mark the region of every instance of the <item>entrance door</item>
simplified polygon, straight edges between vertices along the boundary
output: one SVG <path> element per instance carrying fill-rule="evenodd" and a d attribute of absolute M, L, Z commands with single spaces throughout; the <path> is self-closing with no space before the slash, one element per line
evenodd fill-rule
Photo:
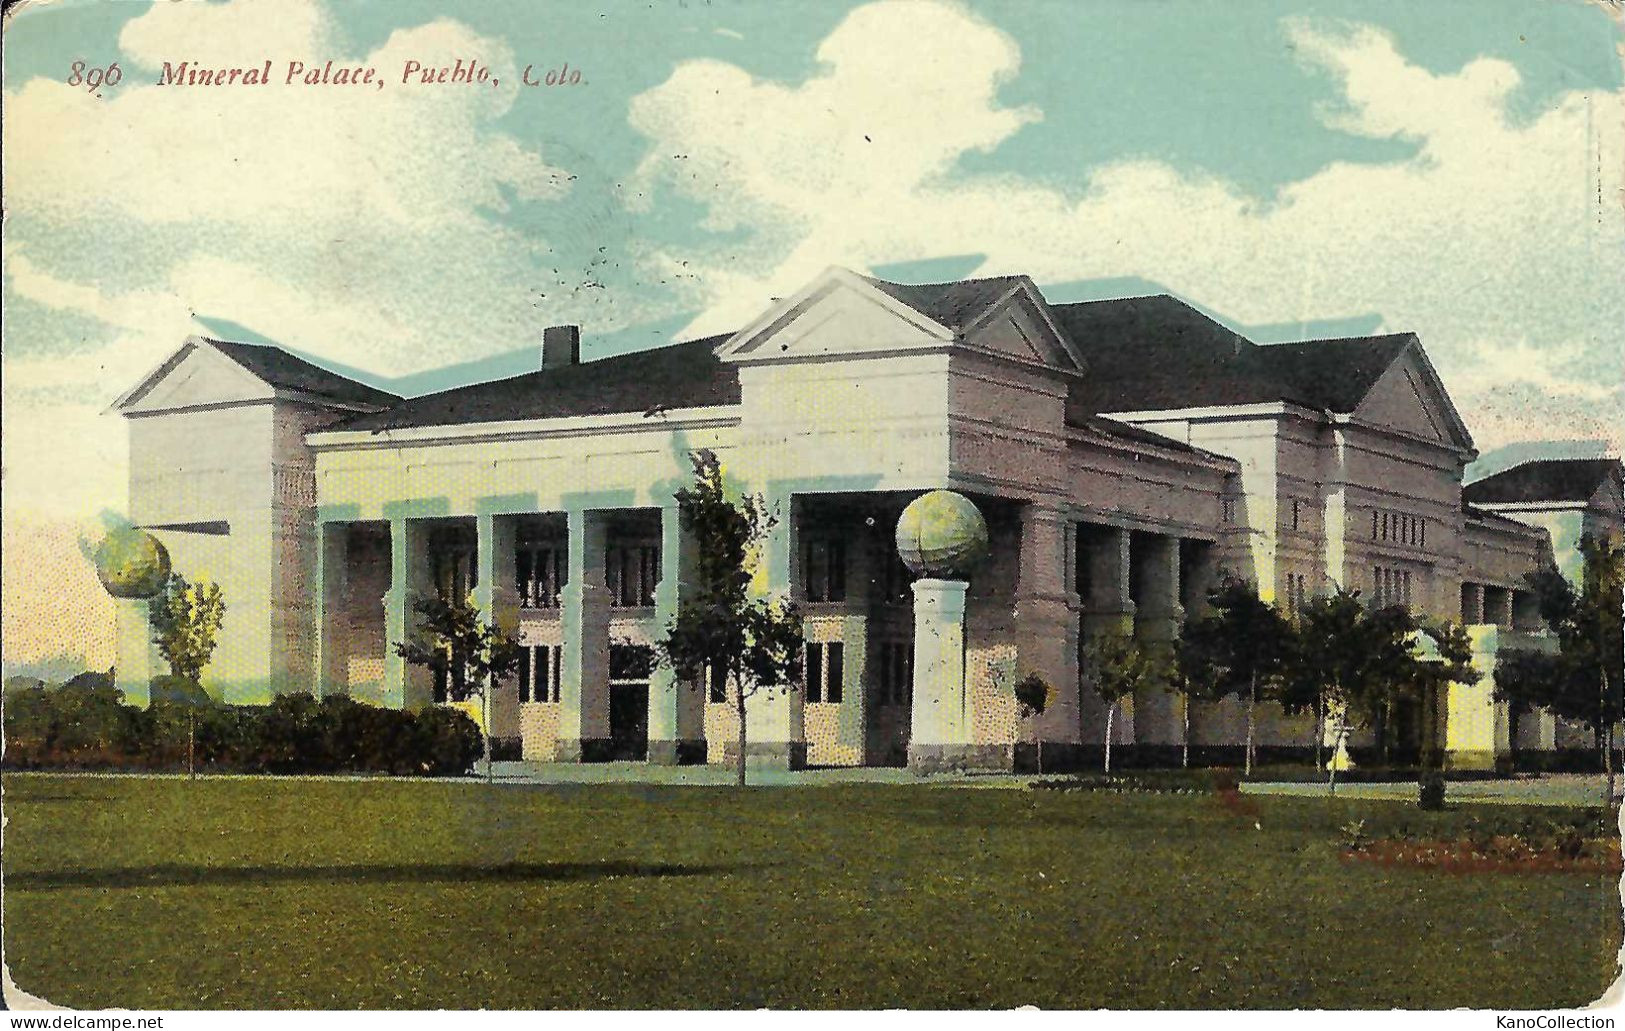
<path fill-rule="evenodd" d="M 610 714 L 611 760 L 646 761 L 648 748 L 648 719 L 649 687 L 647 682 L 624 682 L 610 684 Z"/>

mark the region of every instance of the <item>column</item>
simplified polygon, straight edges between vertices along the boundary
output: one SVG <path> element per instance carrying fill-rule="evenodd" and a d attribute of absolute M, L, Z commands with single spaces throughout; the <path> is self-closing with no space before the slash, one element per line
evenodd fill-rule
<path fill-rule="evenodd" d="M 572 762 L 596 761 L 609 753 L 609 622 L 611 601 L 605 581 L 605 560 L 607 541 L 607 513 L 595 510 L 572 510 L 567 513 L 568 539 L 568 573 L 561 599 L 561 617 L 563 637 L 557 760 Z"/>
<path fill-rule="evenodd" d="M 1483 674 L 1476 684 L 1450 683 L 1447 689 L 1445 743 L 1445 764 L 1447 769 L 1491 770 L 1497 768 L 1498 761 L 1511 754 L 1509 705 L 1495 700 L 1493 675 L 1502 632 L 1497 626 L 1475 625 L 1468 630 L 1473 649 L 1472 665 Z"/>
<path fill-rule="evenodd" d="M 649 762 L 667 765 L 703 763 L 707 757 L 704 730 L 704 695 L 701 685 L 679 680 L 672 668 L 656 663 L 650 678 L 648 729 L 649 733 L 648 758 Z M 695 574 L 696 546 L 693 536 L 682 529 L 679 508 L 674 504 L 661 508 L 661 576 L 656 592 L 656 635 L 664 635 L 668 626 L 677 616 Z"/>
<path fill-rule="evenodd" d="M 315 588 L 315 610 L 316 654 L 314 693 L 319 697 L 348 693 L 348 663 L 350 654 L 349 621 L 346 606 L 348 582 L 348 557 L 349 525 L 342 523 L 319 523 L 317 529 L 317 544 Z"/>
<path fill-rule="evenodd" d="M 1080 562 L 1087 574 L 1088 590 L 1083 600 L 1083 635 L 1085 639 L 1105 634 L 1129 634 L 1133 631 L 1135 607 L 1130 588 L 1130 531 L 1119 527 L 1089 526 L 1087 546 Z M 1080 697 L 1085 740 L 1090 748 L 1103 747 L 1106 718 L 1105 705 L 1092 690 L 1088 669 L 1081 669 Z M 1131 744 L 1134 740 L 1134 705 L 1132 697 L 1118 701 L 1118 713 L 1113 722 L 1113 744 Z"/>
<path fill-rule="evenodd" d="M 799 686 L 781 686 L 758 690 L 746 700 L 747 761 L 795 769 L 806 765 L 806 748 L 804 721 L 805 694 Z M 799 549 L 798 516 L 793 496 L 781 495 L 767 500 L 771 509 L 776 509 L 779 519 L 763 543 L 760 559 L 763 574 L 758 578 L 757 592 L 770 599 L 779 600 L 798 597 L 796 586 L 799 575 Z"/>
<path fill-rule="evenodd" d="M 1180 582 L 1179 538 L 1170 536 L 1149 534 L 1143 537 L 1138 559 L 1142 564 L 1139 574 L 1141 592 L 1134 619 L 1134 635 L 1144 648 L 1169 648 L 1178 637 L 1183 617 Z M 1183 733 L 1177 697 L 1171 692 L 1159 686 L 1137 691 L 1134 698 L 1135 744 L 1178 746 Z"/>
<path fill-rule="evenodd" d="M 151 602 L 147 599 L 115 599 L 117 641 L 116 664 L 114 672 L 115 687 L 123 692 L 126 703 L 138 706 L 149 705 L 151 679 L 168 671 L 154 643 L 151 622 Z"/>
<path fill-rule="evenodd" d="M 483 514 L 477 517 L 477 561 L 476 584 L 473 595 L 482 618 L 513 637 L 518 637 L 520 601 L 516 583 L 516 554 L 517 518 L 513 516 Z M 518 684 L 514 675 L 489 686 L 482 710 L 482 727 L 489 741 L 497 739 L 515 741 L 520 737 Z"/>
<path fill-rule="evenodd" d="M 970 710 L 965 673 L 965 581 L 922 578 L 913 583 L 915 621 L 913 703 L 908 758 L 909 768 L 921 773 L 945 769 L 959 769 L 975 763 Z"/>
<path fill-rule="evenodd" d="M 406 640 L 416 621 L 412 603 L 433 590 L 427 554 L 428 524 L 426 520 L 399 518 L 390 521 L 391 585 L 385 597 L 385 658 L 383 696 L 385 704 L 406 708 L 417 708 L 432 704 L 433 676 L 428 669 L 408 664 L 395 653 L 395 645 Z"/>
<path fill-rule="evenodd" d="M 1463 624 L 1470 626 L 1485 623 L 1484 602 L 1484 588 L 1481 584 L 1463 582 L 1461 589 L 1461 617 Z"/>
<path fill-rule="evenodd" d="M 1044 742 L 1041 752 L 1044 766 L 1051 768 L 1074 767 L 1080 763 L 1081 731 L 1078 657 L 1081 601 L 1076 591 L 1077 527 L 1060 509 L 1030 503 L 1022 511 L 1020 558 L 1015 609 L 1018 660 L 1015 675 L 1019 679 L 1036 672 L 1051 686 L 1045 712 L 1036 721 L 1036 736 Z"/>

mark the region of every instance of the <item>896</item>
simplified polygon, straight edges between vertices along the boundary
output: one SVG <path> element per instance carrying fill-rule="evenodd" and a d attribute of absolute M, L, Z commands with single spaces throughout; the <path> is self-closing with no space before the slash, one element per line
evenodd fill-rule
<path fill-rule="evenodd" d="M 88 67 L 84 60 L 73 61 L 70 67 L 70 74 L 66 81 L 69 86 L 83 86 L 95 96 L 100 96 L 99 90 L 104 86 L 110 87 L 115 86 L 122 80 L 122 72 L 116 61 L 104 68 L 96 67 Z"/>

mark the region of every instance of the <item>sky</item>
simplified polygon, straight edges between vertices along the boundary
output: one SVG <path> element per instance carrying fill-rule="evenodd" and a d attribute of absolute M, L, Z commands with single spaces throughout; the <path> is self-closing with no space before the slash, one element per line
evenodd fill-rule
<path fill-rule="evenodd" d="M 274 342 L 403 394 L 533 369 L 543 326 L 581 323 L 584 359 L 735 329 L 833 263 L 907 282 L 1025 272 L 1054 302 L 1171 291 L 1260 342 L 1392 331 L 1417 332 L 1484 454 L 1484 469 L 1530 453 L 1617 454 L 1625 389 L 1625 99 L 1619 11 L 1579 0 L 1272 2 L 1005 0 L 986 3 L 682 0 L 614 4 L 293 0 L 156 4 L 86 0 L 25 6 L 5 31 L 3 333 L 4 662 L 8 670 L 45 662 L 105 667 L 111 660 L 111 608 L 97 594 L 82 548 L 125 503 L 125 429 L 106 406 L 195 332 Z M 247 67 L 271 59 L 278 82 L 268 87 L 184 88 L 157 85 L 164 62 Z M 281 86 L 287 61 L 318 65 L 377 67 L 385 87 Z M 486 84 L 403 84 L 405 61 L 435 67 L 461 59 L 489 69 Z M 75 61 L 121 67 L 120 83 L 96 91 L 68 83 Z M 523 85 L 525 67 L 537 81 L 562 68 L 574 86 Z"/>

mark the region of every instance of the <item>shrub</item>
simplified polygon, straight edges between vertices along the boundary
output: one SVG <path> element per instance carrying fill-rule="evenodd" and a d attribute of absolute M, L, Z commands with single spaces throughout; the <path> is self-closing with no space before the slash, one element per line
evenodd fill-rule
<path fill-rule="evenodd" d="M 172 770 L 186 768 L 189 742 L 199 769 L 281 773 L 346 771 L 447 776 L 468 773 L 483 753 L 483 737 L 474 721 L 458 710 L 432 708 L 416 713 L 380 708 L 337 695 L 319 700 L 306 693 L 279 697 L 267 706 L 232 706 L 200 698 L 194 685 L 155 680 L 154 703 L 146 709 L 125 705 L 105 674 L 91 674 L 54 689 L 32 684 L 13 684 L 5 697 L 3 725 L 7 768 L 111 768 Z"/>
<path fill-rule="evenodd" d="M 484 753 L 483 737 L 477 724 L 465 713 L 459 710 L 440 708 L 428 708 L 416 713 L 418 748 L 415 753 L 423 762 L 422 772 L 431 775 L 458 775 L 472 771 L 475 763 Z"/>

